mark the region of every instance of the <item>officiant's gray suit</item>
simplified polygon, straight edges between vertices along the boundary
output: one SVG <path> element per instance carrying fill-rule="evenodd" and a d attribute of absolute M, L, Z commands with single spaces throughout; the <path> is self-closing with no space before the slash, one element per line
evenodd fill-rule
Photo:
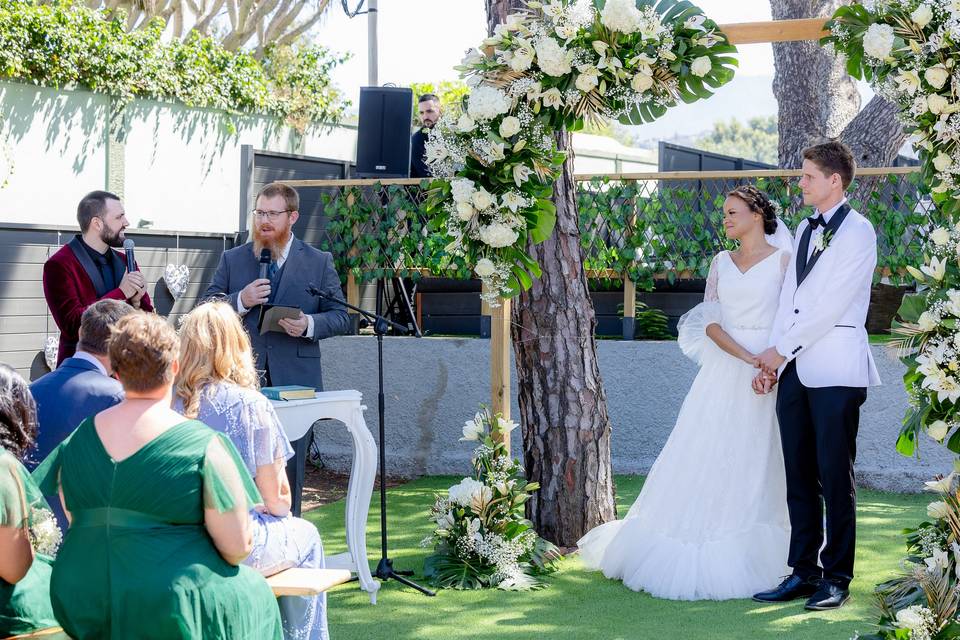
<path fill-rule="evenodd" d="M 264 372 L 270 385 L 303 385 L 322 390 L 321 355 L 318 340 L 347 333 L 349 328 L 349 320 L 345 307 L 310 295 L 306 290 L 311 283 L 321 291 L 342 301 L 343 297 L 339 278 L 335 270 L 332 255 L 314 248 L 294 237 L 288 257 L 276 277 L 278 281 L 271 291 L 271 304 L 300 308 L 313 318 L 314 332 L 312 336 L 292 337 L 282 332 L 270 332 L 260 335 L 257 326 L 261 307 L 254 307 L 243 316 L 243 323 L 250 335 L 258 371 Z M 239 293 L 248 284 L 259 277 L 259 261 L 250 242 L 224 252 L 212 281 L 203 297 L 205 299 L 224 297 L 236 310 Z"/>

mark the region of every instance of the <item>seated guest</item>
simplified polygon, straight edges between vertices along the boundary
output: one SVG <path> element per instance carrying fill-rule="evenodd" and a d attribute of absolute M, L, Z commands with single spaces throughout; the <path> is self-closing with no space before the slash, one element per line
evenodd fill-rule
<path fill-rule="evenodd" d="M 211 302 L 198 307 L 183 319 L 180 330 L 180 370 L 175 382 L 177 410 L 229 436 L 260 491 L 264 503 L 251 511 L 253 522 L 253 550 L 245 563 L 269 575 L 290 566 L 324 568 L 324 556 L 320 537 L 314 525 L 290 514 L 291 500 L 290 486 L 285 471 L 286 461 L 294 452 L 269 400 L 258 392 L 258 379 L 248 336 L 235 312 L 227 303 Z M 316 596 L 279 598 L 285 638 L 328 639 L 325 593 Z"/>
<path fill-rule="evenodd" d="M 86 420 L 36 468 L 34 476 L 46 496 L 59 491 L 70 525 L 51 575 L 50 594 L 56 619 L 72 638 L 193 639 L 282 638 L 278 606 L 269 586 L 258 572 L 241 564 L 251 550 L 250 508 L 261 500 L 230 439 L 193 420 L 188 420 L 171 409 L 173 379 L 178 369 L 179 342 L 172 326 L 155 314 L 133 313 L 119 320 L 108 343 L 109 359 L 126 393 L 122 402 Z"/>
<path fill-rule="evenodd" d="M 35 448 L 26 465 L 31 471 L 39 461 L 47 457 L 84 419 L 118 403 L 123 399 L 123 389 L 118 381 L 110 377 L 112 370 L 107 352 L 107 344 L 111 327 L 122 317 L 135 311 L 130 305 L 114 300 L 101 300 L 86 309 L 82 315 L 76 354 L 63 361 L 57 369 L 39 378 L 30 385 L 30 391 L 37 404 L 38 434 Z M 61 529 L 66 531 L 67 523 L 56 496 L 48 496 Z"/>
<path fill-rule="evenodd" d="M 228 250 L 222 255 L 212 280 L 203 298 L 216 297 L 226 299 L 242 318 L 251 338 L 257 370 L 262 373 L 264 385 L 305 385 L 323 390 L 319 340 L 346 333 L 349 329 L 349 317 L 342 305 L 343 295 L 332 255 L 316 249 L 293 235 L 293 228 L 299 218 L 299 196 L 296 190 L 284 183 L 271 183 L 262 188 L 256 198 L 251 227 L 252 241 Z M 292 513 L 299 515 L 306 457 L 312 430 L 292 444 L 295 453 L 286 470 L 292 489 Z M 261 334 L 258 330 L 258 319 L 264 303 L 299 308 L 299 317 L 278 320 L 283 332 L 271 331 Z M 272 259 L 267 270 L 267 278 L 259 278 L 261 257 Z M 309 284 L 329 296 L 323 300 L 306 292 Z"/>
<path fill-rule="evenodd" d="M 29 529 L 33 516 L 33 510 L 47 506 L 29 474 L 20 462 L 32 444 L 36 429 L 35 407 L 25 380 L 7 365 L 0 365 L 0 637 L 31 633 L 42 629 L 59 626 L 54 616 L 50 601 L 49 586 L 51 571 L 51 558 L 35 553 L 31 544 Z"/>
<path fill-rule="evenodd" d="M 99 299 L 125 301 L 134 307 L 153 312 L 153 307 L 146 289 L 146 280 L 135 264 L 132 271 L 126 263 L 126 254 L 114 250 L 122 247 L 125 240 L 125 229 L 129 226 L 123 206 L 118 196 L 104 191 L 92 191 L 80 201 L 76 214 L 81 232 L 49 258 L 43 266 L 43 283 L 44 295 L 52 316 L 60 330 L 60 338 L 57 365 L 74 354 L 79 338 L 78 334 L 83 311 Z"/>

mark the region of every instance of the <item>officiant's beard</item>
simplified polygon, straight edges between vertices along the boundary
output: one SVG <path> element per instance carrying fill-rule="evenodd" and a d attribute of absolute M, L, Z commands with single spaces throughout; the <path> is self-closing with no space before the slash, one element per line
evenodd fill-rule
<path fill-rule="evenodd" d="M 278 261 L 283 251 L 289 241 L 292 234 L 292 229 L 290 224 L 285 229 L 281 230 L 274 226 L 272 236 L 266 239 L 263 233 L 256 225 L 253 230 L 253 245 L 254 255 L 259 257 L 264 248 L 269 249 L 273 260 Z"/>

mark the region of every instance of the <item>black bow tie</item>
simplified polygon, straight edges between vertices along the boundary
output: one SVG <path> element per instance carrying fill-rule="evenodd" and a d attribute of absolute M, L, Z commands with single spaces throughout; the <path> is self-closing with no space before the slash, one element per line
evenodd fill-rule
<path fill-rule="evenodd" d="M 826 227 L 827 224 L 822 214 L 810 217 L 807 219 L 810 227 L 812 230 L 816 230 L 818 226 L 822 227 Z"/>

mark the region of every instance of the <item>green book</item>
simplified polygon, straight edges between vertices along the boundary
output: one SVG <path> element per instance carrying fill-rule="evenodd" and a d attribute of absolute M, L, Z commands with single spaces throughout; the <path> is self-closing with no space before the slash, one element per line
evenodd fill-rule
<path fill-rule="evenodd" d="M 261 388 L 261 393 L 271 400 L 285 400 L 310 399 L 315 397 L 316 390 L 312 387 L 296 385 L 286 385 L 284 386 L 274 386 Z"/>

